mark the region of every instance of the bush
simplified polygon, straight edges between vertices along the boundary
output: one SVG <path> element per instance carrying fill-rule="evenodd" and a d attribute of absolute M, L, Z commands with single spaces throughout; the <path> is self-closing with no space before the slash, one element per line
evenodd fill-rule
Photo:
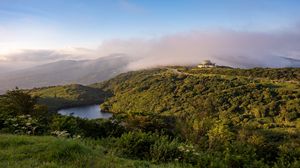
<path fill-rule="evenodd" d="M 75 117 L 69 116 L 57 116 L 53 118 L 52 122 L 50 127 L 52 132 L 57 131 L 65 131 L 71 136 L 77 135 L 81 135 L 82 133 L 78 125 L 77 119 Z"/>
<path fill-rule="evenodd" d="M 158 137 L 157 135 L 149 133 L 135 132 L 128 132 L 130 133 L 123 134 L 116 142 L 116 147 L 120 149 L 121 155 L 126 156 L 124 157 L 135 158 L 144 159 L 149 158 L 150 149 L 151 147 L 155 142 Z"/>
<path fill-rule="evenodd" d="M 300 144 L 294 143 L 288 143 L 279 146 L 279 157 L 277 158 L 277 162 L 275 163 L 275 167 L 300 167 L 300 160 L 299 162 L 300 154 Z"/>
<path fill-rule="evenodd" d="M 96 138 L 115 137 L 119 137 L 125 132 L 125 128 L 118 123 L 111 120 L 103 119 L 90 120 L 84 119 L 78 119 L 78 125 L 81 130 L 83 136 L 86 137 Z"/>
<path fill-rule="evenodd" d="M 234 133 L 232 132 L 231 131 L 228 125 L 225 124 L 220 121 L 214 124 L 216 125 L 210 130 L 209 130 L 207 134 L 209 139 L 208 140 L 209 144 L 209 148 L 214 150 L 219 149 L 221 149 L 225 147 L 231 142 L 234 137 Z"/>
<path fill-rule="evenodd" d="M 182 155 L 183 152 L 178 148 L 182 145 L 178 142 L 177 139 L 169 140 L 171 139 L 167 136 L 160 136 L 151 147 L 150 150 L 150 156 L 151 160 L 158 162 L 164 162 L 173 161 L 177 159 L 181 159 Z"/>
<path fill-rule="evenodd" d="M 3 125 L 5 131 L 6 129 L 6 132 L 17 134 L 23 134 L 34 135 L 38 135 L 43 134 L 46 129 L 45 130 L 44 126 L 39 123 L 38 120 L 33 118 L 29 115 L 19 115 L 19 116 L 7 118 L 4 122 Z"/>
<path fill-rule="evenodd" d="M 183 153 L 179 150 L 179 146 L 182 145 L 176 139 L 172 140 L 167 136 L 159 136 L 159 134 L 155 133 L 144 133 L 139 131 L 137 132 L 130 132 L 122 135 L 120 138 L 116 140 L 116 147 L 120 152 L 121 155 L 125 157 L 136 159 L 142 159 L 151 160 L 157 162 L 164 162 L 171 161 L 176 159 L 181 158 Z"/>
<path fill-rule="evenodd" d="M 54 117 L 52 122 L 51 127 L 52 132 L 61 131 L 65 131 L 72 137 L 80 135 L 80 136 L 94 138 L 116 137 L 120 137 L 125 131 L 125 129 L 120 125 L 110 120 L 103 119 L 99 119 L 93 120 L 83 119 L 71 116 L 58 116 Z"/>

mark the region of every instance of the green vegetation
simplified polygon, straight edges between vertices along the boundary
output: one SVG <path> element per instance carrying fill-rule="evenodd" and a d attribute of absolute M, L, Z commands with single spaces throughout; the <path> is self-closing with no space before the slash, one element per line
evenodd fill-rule
<path fill-rule="evenodd" d="M 148 161 L 143 161 L 120 158 L 106 147 L 106 140 L 86 140 L 74 139 L 58 138 L 46 136 L 41 137 L 18 135 L 20 136 L 2 134 L 0 137 L 0 167 L 28 168 L 37 167 L 44 168 L 53 167 L 62 168 L 85 167 L 114 167 L 118 168 L 135 167 L 151 167 L 155 168 L 164 167 L 180 167 L 180 164 L 164 164 L 156 165 Z"/>
<path fill-rule="evenodd" d="M 148 70 L 127 73 L 102 83 L 93 85 L 93 87 L 99 88 L 113 93 L 113 96 L 100 106 L 103 110 L 112 112 L 126 118 L 130 121 L 135 121 L 136 125 L 131 127 L 138 127 L 144 130 L 143 121 L 149 125 L 149 116 L 153 115 L 157 118 L 164 118 L 160 124 L 155 124 L 154 130 L 166 129 L 175 136 L 196 146 L 207 155 L 218 155 L 219 152 L 222 153 L 229 149 L 235 150 L 239 145 L 244 150 L 249 149 L 249 155 L 254 156 L 251 160 L 264 163 L 275 166 L 282 155 L 283 150 L 292 149 L 288 153 L 293 156 L 296 160 L 299 160 L 300 140 L 300 88 L 299 75 L 300 69 L 261 69 L 263 68 L 244 70 L 238 69 L 220 68 L 196 69 L 180 67 Z M 234 156 L 235 152 L 247 154 L 247 151 L 228 151 L 230 157 Z M 247 161 L 239 161 L 239 165 Z M 166 125 L 171 126 L 171 129 L 166 127 Z M 156 121 L 155 119 L 151 119 L 150 121 Z"/>
<path fill-rule="evenodd" d="M 259 68 L 246 70 L 242 69 L 216 68 L 203 69 L 180 67 L 166 67 L 125 73 L 107 81 L 89 86 L 74 85 L 44 88 L 24 92 L 19 90 L 10 91 L 0 97 L 0 147 L 0 166 L 4 167 L 8 165 L 32 165 L 32 167 L 130 167 L 277 167 L 300 167 L 300 88 L 299 75 L 300 69 L 265 69 Z M 104 119 L 89 120 L 66 116 L 61 116 L 48 110 L 45 105 L 53 109 L 83 104 L 92 104 L 96 102 L 103 102 L 100 109 L 114 113 L 114 117 L 108 120 Z M 43 135 L 38 138 L 34 135 Z M 44 143 L 49 141 L 49 146 Z"/>
<path fill-rule="evenodd" d="M 227 71 L 233 71 L 230 69 L 224 69 L 224 75 L 220 75 L 221 69 L 217 69 L 219 74 L 213 74 L 207 73 L 203 74 L 189 73 L 190 70 L 174 72 L 166 69 L 154 69 L 156 70 L 140 71 L 123 74 L 113 79 L 103 83 L 92 85 L 104 90 L 112 92 L 114 96 L 104 103 L 101 107 L 105 110 L 117 113 L 134 113 L 185 114 L 196 114 L 218 115 L 225 112 L 235 115 L 248 115 L 255 118 L 267 117 L 271 117 L 280 121 L 278 122 L 293 120 L 298 117 L 300 99 L 300 82 L 295 83 L 281 82 L 274 83 L 273 81 L 265 79 L 239 77 L 236 75 L 226 75 Z M 206 69 L 206 72 L 210 70 L 214 72 L 214 69 Z M 276 69 L 272 72 L 276 74 Z M 239 74 L 240 70 L 236 70 Z"/>
<path fill-rule="evenodd" d="M 40 98 L 38 99 L 39 103 L 40 104 L 48 105 L 49 111 L 55 111 L 59 109 L 70 107 L 78 106 L 95 104 L 99 104 L 103 102 L 105 98 L 110 96 L 111 95 L 98 89 L 85 86 L 76 84 L 71 84 L 73 85 L 58 86 L 46 87 L 29 90 L 29 93 Z"/>
<path fill-rule="evenodd" d="M 243 69 L 222 68 L 214 68 L 210 69 L 204 68 L 197 68 L 195 69 L 189 69 L 187 72 L 195 74 L 216 74 L 234 76 L 241 76 L 253 78 L 265 78 L 271 80 L 280 80 L 284 82 L 285 81 L 299 81 L 300 79 L 300 72 L 299 68 L 263 68 Z"/>

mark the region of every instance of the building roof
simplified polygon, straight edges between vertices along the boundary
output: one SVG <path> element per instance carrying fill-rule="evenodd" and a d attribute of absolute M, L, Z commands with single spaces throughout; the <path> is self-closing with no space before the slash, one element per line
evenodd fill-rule
<path fill-rule="evenodd" d="M 202 64 L 205 65 L 215 65 L 209 60 L 204 60 Z"/>

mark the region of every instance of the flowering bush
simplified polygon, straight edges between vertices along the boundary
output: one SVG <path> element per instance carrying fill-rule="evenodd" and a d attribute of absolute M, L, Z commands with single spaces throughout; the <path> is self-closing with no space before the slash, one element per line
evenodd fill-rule
<path fill-rule="evenodd" d="M 51 135 L 61 138 L 68 138 L 79 139 L 82 137 L 79 135 L 75 135 L 71 136 L 69 132 L 68 134 L 68 131 L 63 130 L 63 131 L 54 130 L 56 131 L 51 132 Z"/>
<path fill-rule="evenodd" d="M 196 162 L 198 157 L 200 154 L 198 153 L 193 145 L 184 144 L 180 146 L 179 145 L 178 149 L 182 154 L 183 155 L 175 160 L 177 161 L 183 161 L 192 163 Z"/>
<path fill-rule="evenodd" d="M 51 132 L 51 135 L 58 137 L 68 137 L 71 135 L 67 132 L 69 131 L 60 131 L 56 130 L 56 131 Z"/>
<path fill-rule="evenodd" d="M 19 115 L 19 116 L 7 118 L 4 122 L 4 127 L 8 129 L 6 130 L 11 133 L 20 134 L 36 135 L 37 133 L 36 131 L 39 127 L 38 120 L 32 118 L 31 115 Z"/>

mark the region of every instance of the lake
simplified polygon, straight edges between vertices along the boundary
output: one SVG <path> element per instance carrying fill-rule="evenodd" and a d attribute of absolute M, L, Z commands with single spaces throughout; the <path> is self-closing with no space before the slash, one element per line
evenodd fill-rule
<path fill-rule="evenodd" d="M 99 105 L 90 105 L 86 106 L 77 107 L 62 109 L 58 111 L 59 114 L 66 115 L 71 115 L 77 117 L 91 119 L 104 118 L 106 119 L 112 117 L 112 113 L 101 112 Z"/>

